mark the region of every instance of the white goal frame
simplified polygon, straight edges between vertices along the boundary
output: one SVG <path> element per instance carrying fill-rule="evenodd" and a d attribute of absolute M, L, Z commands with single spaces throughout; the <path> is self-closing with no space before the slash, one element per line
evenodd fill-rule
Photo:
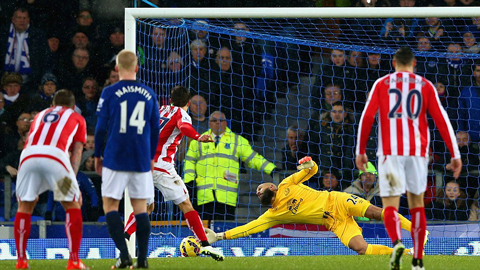
<path fill-rule="evenodd" d="M 418 18 L 437 17 L 441 18 L 470 17 L 480 17 L 480 7 L 396 7 L 334 8 L 311 8 L 306 8 L 125 8 L 125 49 L 136 52 L 136 19 L 153 18 L 162 18 L 166 19 L 175 18 L 241 18 Z M 133 210 L 128 195 L 128 191 L 125 194 L 125 220 Z M 132 257 L 135 253 L 135 235 L 133 233 L 128 244 L 129 250 Z"/>

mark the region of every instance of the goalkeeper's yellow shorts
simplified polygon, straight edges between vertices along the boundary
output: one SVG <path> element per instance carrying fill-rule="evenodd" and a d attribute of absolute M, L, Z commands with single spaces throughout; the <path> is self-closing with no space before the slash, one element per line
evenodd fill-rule
<path fill-rule="evenodd" d="M 353 218 L 354 216 L 363 217 L 368 207 L 371 205 L 369 201 L 363 199 L 357 196 L 342 192 L 331 192 L 335 194 L 335 199 L 333 204 L 328 208 L 331 210 L 330 217 L 326 219 L 326 227 L 337 235 L 337 236 L 344 245 L 348 247 L 350 240 L 357 235 L 362 235 L 362 230 Z"/>

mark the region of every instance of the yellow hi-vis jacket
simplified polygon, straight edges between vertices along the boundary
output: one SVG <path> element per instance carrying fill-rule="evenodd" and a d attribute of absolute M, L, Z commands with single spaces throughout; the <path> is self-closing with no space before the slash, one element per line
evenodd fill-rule
<path fill-rule="evenodd" d="M 197 200 L 198 206 L 215 201 L 236 207 L 237 203 L 240 159 L 250 167 L 269 174 L 275 169 L 275 165 L 253 150 L 247 139 L 246 139 L 227 128 L 225 132 L 220 139 L 216 147 L 214 142 L 206 143 L 200 143 L 194 140 L 190 143 L 185 159 L 184 170 L 184 180 L 186 183 L 196 180 Z M 203 134 L 212 134 L 211 129 Z"/>

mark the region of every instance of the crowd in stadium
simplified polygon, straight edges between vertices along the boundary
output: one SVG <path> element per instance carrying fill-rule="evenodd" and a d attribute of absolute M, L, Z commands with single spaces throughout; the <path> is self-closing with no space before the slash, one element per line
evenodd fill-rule
<path fill-rule="evenodd" d="M 193 96 L 190 114 L 199 133 L 207 131 L 209 111 L 223 111 L 232 131 L 241 135 L 250 142 L 268 140 L 263 134 L 263 123 L 276 115 L 275 104 L 289 98 L 286 90 L 298 85 L 301 75 L 314 77 L 308 98 L 311 105 L 307 126 L 285 125 L 285 137 L 273 139 L 288 141 L 282 152 L 283 160 L 269 160 L 280 166 L 276 169 L 292 170 L 299 159 L 310 154 L 319 165 L 322 171 L 317 181 L 311 181 L 310 186 L 319 189 L 346 191 L 368 199 L 379 206 L 375 164 L 376 134 L 373 130 L 368 155 L 372 162 L 365 173 L 359 174 L 354 165 L 357 125 L 369 91 L 376 80 L 392 71 L 390 56 L 386 53 L 347 51 L 340 48 L 317 50 L 303 46 L 284 43 L 261 43 L 244 36 L 231 36 L 198 30 L 188 32 L 187 50 L 179 51 L 164 44 L 174 44 L 170 30 L 158 27 L 148 27 L 146 32 L 138 35 L 145 40 L 143 58 L 145 62 L 140 72 L 141 79 L 158 92 L 168 90 L 147 70 L 157 70 L 172 80 L 167 74 L 186 73 L 185 67 L 190 67 L 189 84 Z M 93 172 L 93 141 L 98 100 L 103 87 L 116 83 L 120 79 L 114 68 L 115 56 L 124 46 L 124 22 L 93 17 L 100 12 L 62 4 L 54 10 L 46 8 L 53 4 L 29 0 L 2 7 L 0 15 L 0 63 L 2 92 L 0 98 L 0 178 L 7 174 L 12 177 L 14 190 L 20 152 L 35 114 L 50 106 L 53 95 L 57 90 L 65 88 L 73 91 L 77 99 L 76 110 L 84 116 L 88 125 L 87 140 L 81 166 L 82 171 Z M 480 18 L 456 19 L 425 18 L 421 19 L 365 19 L 319 20 L 319 38 L 332 42 L 352 44 L 378 44 L 392 48 L 407 45 L 422 53 L 417 59 L 417 72 L 430 80 L 436 85 L 439 97 L 452 121 L 465 166 L 458 181 L 449 176 L 445 168 L 450 158 L 438 134 L 432 131 L 431 170 L 444 172 L 443 187 L 436 187 L 433 175 L 424 200 L 432 210 L 426 210 L 429 218 L 439 220 L 479 220 L 480 61 L 462 57 L 462 53 L 477 55 L 480 51 Z M 448 0 L 418 1 L 412 0 L 313 1 L 267 1 L 272 6 L 465 6 L 480 5 L 478 0 Z M 102 213 L 99 187 L 86 174 L 77 176 L 85 199 L 84 220 L 96 221 Z M 62 213 L 55 214 L 58 208 L 49 193 L 40 196 L 36 214 L 47 219 L 62 219 Z M 255 6 L 252 1 L 194 1 L 197 6 Z M 191 6 L 193 1 L 150 1 L 159 6 Z M 250 31 L 247 23 L 237 22 L 228 26 L 239 31 Z M 320 63 L 311 63 L 312 55 L 320 55 Z M 446 52 L 445 57 L 436 57 L 434 52 Z M 311 74 L 314 65 L 318 67 L 315 74 Z M 208 24 L 204 19 L 197 23 Z M 286 29 L 292 34 L 296 29 Z M 15 205 L 10 213 L 15 214 Z M 11 201 L 15 204 L 14 193 Z"/>

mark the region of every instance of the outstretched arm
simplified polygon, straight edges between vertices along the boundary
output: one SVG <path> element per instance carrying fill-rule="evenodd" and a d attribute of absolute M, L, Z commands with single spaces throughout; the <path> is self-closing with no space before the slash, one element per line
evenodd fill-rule
<path fill-rule="evenodd" d="M 296 167 L 301 171 L 293 174 L 282 181 L 282 183 L 286 182 L 290 182 L 294 184 L 299 184 L 308 180 L 318 172 L 318 168 L 317 164 L 313 161 L 311 157 L 308 156 L 301 159 L 300 159 L 299 163 L 300 165 Z"/>
<path fill-rule="evenodd" d="M 276 225 L 284 223 L 284 222 L 278 220 L 274 220 L 264 216 L 269 214 L 268 212 L 261 216 L 257 219 L 246 224 L 232 229 L 225 232 L 217 233 L 209 229 L 206 229 L 206 233 L 209 243 L 213 243 L 219 240 L 227 240 L 240 238 L 249 236 L 249 235 L 261 232 L 266 230 Z"/>

